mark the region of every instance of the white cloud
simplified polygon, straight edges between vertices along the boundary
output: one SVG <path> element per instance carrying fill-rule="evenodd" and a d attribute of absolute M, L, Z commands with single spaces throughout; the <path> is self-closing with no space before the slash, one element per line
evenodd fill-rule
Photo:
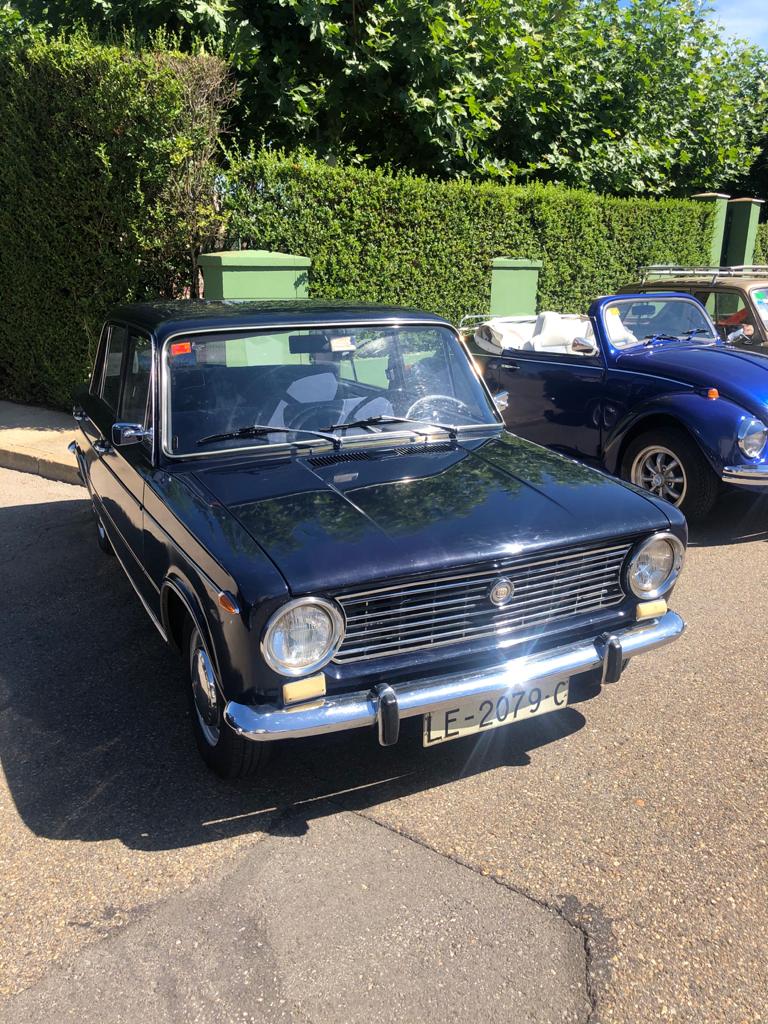
<path fill-rule="evenodd" d="M 768 48 L 768 5 L 765 0 L 715 0 L 715 8 L 714 17 L 719 21 L 727 35 L 740 37 Z"/>

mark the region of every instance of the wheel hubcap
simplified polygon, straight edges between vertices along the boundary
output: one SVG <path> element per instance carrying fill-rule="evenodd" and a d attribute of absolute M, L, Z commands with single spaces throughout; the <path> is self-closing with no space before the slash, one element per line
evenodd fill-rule
<path fill-rule="evenodd" d="M 220 732 L 220 713 L 213 668 L 207 653 L 199 643 L 199 639 L 193 650 L 191 666 L 191 677 L 195 708 L 201 728 L 206 739 L 214 747 L 218 741 Z"/>
<path fill-rule="evenodd" d="M 670 450 L 660 446 L 650 446 L 639 453 L 632 464 L 631 479 L 634 484 L 678 506 L 684 501 L 687 488 L 687 479 L 685 471 L 678 457 Z"/>

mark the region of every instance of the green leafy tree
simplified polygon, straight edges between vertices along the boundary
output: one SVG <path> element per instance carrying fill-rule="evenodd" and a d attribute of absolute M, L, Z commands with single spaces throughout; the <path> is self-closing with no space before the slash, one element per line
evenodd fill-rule
<path fill-rule="evenodd" d="M 131 28 L 147 37 L 161 28 L 177 33 L 190 47 L 197 36 L 220 48 L 236 69 L 240 87 L 237 126 L 244 141 L 290 148 L 305 146 L 323 158 L 406 168 L 435 177 L 532 178 L 624 194 L 680 194 L 695 188 L 719 187 L 748 172 L 766 134 L 768 59 L 760 49 L 722 38 L 704 0 L 385 0 L 146 0 L 18 0 L 5 8 L 56 30 L 82 21 L 105 35 Z"/>

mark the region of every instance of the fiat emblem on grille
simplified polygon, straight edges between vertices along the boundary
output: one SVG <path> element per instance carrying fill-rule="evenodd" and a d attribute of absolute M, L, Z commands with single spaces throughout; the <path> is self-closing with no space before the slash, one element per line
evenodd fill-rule
<path fill-rule="evenodd" d="M 514 594 L 514 585 L 511 580 L 506 577 L 502 577 L 493 582 L 489 592 L 489 598 L 492 604 L 498 607 L 504 606 L 510 601 Z"/>

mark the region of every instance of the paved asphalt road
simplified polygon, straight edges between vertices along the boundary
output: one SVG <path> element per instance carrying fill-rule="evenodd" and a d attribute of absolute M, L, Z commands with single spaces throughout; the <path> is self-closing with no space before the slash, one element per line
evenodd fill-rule
<path fill-rule="evenodd" d="M 0 1022 L 287 1021 L 345 1024 L 364 1020 L 635 1023 L 663 1020 L 752 1024 L 768 1020 L 768 800 L 766 796 L 768 501 L 737 495 L 722 501 L 710 525 L 697 531 L 674 603 L 690 626 L 676 646 L 632 663 L 620 683 L 557 715 L 425 752 L 414 734 L 385 751 L 363 734 L 301 743 L 277 755 L 264 782 L 222 783 L 200 767 L 191 741 L 179 665 L 151 627 L 115 561 L 100 555 L 83 490 L 0 469 L 0 752 L 4 775 L 0 804 Z"/>

